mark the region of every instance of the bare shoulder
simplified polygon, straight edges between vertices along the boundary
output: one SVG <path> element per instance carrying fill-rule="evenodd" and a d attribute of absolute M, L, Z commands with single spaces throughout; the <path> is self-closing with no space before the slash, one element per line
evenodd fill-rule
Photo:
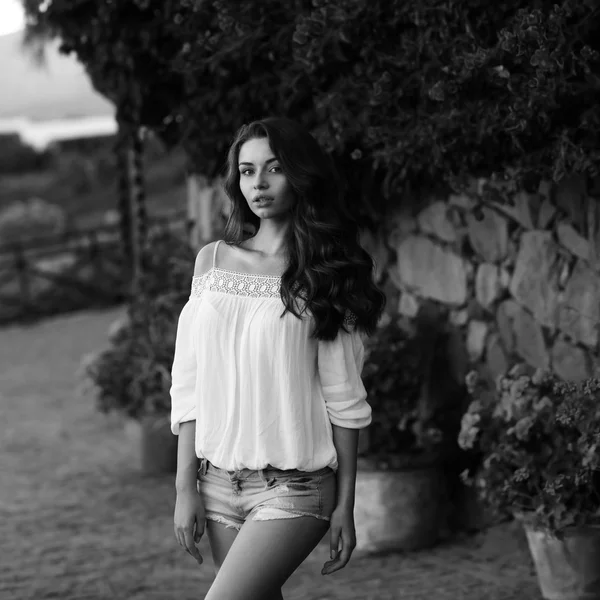
<path fill-rule="evenodd" d="M 214 249 L 218 241 L 218 240 L 207 244 L 200 249 L 195 260 L 194 276 L 198 277 L 206 273 L 212 268 Z"/>

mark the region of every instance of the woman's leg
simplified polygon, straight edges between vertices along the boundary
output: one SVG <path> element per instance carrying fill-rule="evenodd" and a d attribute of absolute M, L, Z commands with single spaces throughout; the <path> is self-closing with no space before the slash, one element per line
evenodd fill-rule
<path fill-rule="evenodd" d="M 234 540 L 208 593 L 205 600 L 276 600 L 281 597 L 280 589 L 285 582 L 316 546 L 328 530 L 330 522 L 308 516 L 302 516 L 293 518 L 269 520 L 247 520 Z"/>
<path fill-rule="evenodd" d="M 210 543 L 211 553 L 215 567 L 215 575 L 218 574 L 220 568 L 227 555 L 230 548 L 238 534 L 238 530 L 232 527 L 228 527 L 224 524 L 211 520 L 206 520 L 206 532 Z"/>
<path fill-rule="evenodd" d="M 212 557 L 215 567 L 215 574 L 217 575 L 232 545 L 238 534 L 237 530 L 233 528 L 227 527 L 223 524 L 211 520 L 207 520 L 206 528 L 208 537 L 210 544 Z M 284 600 L 279 589 L 276 594 L 267 600 Z"/>

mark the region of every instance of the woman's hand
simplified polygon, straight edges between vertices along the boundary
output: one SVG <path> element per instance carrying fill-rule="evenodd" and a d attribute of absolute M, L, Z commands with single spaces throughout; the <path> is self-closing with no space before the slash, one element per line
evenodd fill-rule
<path fill-rule="evenodd" d="M 322 575 L 327 575 L 341 569 L 346 566 L 356 545 L 356 537 L 353 511 L 353 507 L 338 506 L 332 513 L 330 524 L 330 555 L 332 560 L 326 562 L 322 571 Z M 341 551 L 339 551 L 339 543 L 341 540 Z"/>
<path fill-rule="evenodd" d="M 195 489 L 190 488 L 189 490 L 177 492 L 174 516 L 174 529 L 176 538 L 178 542 L 199 564 L 203 564 L 203 559 L 196 546 L 200 541 L 205 530 L 205 510 L 201 497 Z"/>

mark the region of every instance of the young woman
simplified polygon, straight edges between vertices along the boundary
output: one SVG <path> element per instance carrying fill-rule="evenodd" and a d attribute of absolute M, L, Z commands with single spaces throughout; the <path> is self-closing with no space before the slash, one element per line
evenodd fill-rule
<path fill-rule="evenodd" d="M 278 600 L 284 583 L 330 529 L 331 558 L 321 572 L 330 575 L 347 564 L 355 545 L 354 507 L 358 430 L 371 422 L 371 411 L 360 376 L 363 363 L 363 335 L 372 335 L 383 310 L 386 298 L 373 281 L 373 260 L 360 245 L 357 224 L 344 211 L 343 192 L 329 158 L 306 130 L 288 119 L 269 118 L 241 127 L 230 149 L 225 189 L 233 204 L 223 240 L 207 244 L 197 255 L 191 294 L 179 317 L 172 377 L 172 432 L 179 436 L 174 527 L 177 540 L 201 565 L 202 559 L 196 547 L 206 528 L 217 575 L 205 600 Z M 250 237 L 244 234 L 244 224 L 256 229 Z"/>

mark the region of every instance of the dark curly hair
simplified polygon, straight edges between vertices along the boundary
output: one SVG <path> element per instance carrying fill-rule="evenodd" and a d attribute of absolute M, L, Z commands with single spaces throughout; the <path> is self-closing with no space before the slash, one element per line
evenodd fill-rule
<path fill-rule="evenodd" d="M 240 189 L 238 159 L 241 146 L 250 139 L 266 138 L 296 197 L 287 234 L 288 267 L 282 276 L 281 297 L 286 307 L 281 316 L 288 311 L 300 318 L 295 305 L 295 292 L 299 292 L 316 323 L 310 337 L 322 340 L 334 340 L 340 328 L 348 332 L 346 324 L 351 323 L 370 336 L 375 330 L 386 303 L 385 295 L 374 282 L 374 261 L 360 244 L 358 223 L 344 207 L 345 188 L 331 160 L 308 131 L 294 121 L 284 118 L 270 117 L 244 125 L 239 129 L 229 150 L 224 188 L 232 203 L 232 211 L 225 227 L 224 241 L 231 245 L 237 245 L 246 239 L 245 228 L 249 223 L 257 232 L 261 220 L 251 210 Z"/>

